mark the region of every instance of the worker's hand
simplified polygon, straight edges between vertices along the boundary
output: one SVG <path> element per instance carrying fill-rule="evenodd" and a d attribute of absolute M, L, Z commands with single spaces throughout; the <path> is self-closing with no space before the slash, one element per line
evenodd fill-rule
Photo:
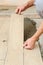
<path fill-rule="evenodd" d="M 37 42 L 33 40 L 35 39 L 30 38 L 28 39 L 27 39 L 23 45 L 24 48 L 31 50 L 35 47 L 35 42 Z"/>
<path fill-rule="evenodd" d="M 25 6 L 24 5 L 22 6 L 17 7 L 16 12 L 15 10 L 16 14 L 21 14 L 21 11 L 22 13 L 25 9 Z"/>

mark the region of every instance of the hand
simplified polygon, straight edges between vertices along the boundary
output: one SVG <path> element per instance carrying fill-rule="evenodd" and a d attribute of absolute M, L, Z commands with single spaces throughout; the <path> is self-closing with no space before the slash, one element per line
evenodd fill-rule
<path fill-rule="evenodd" d="M 35 47 L 35 43 L 36 41 L 32 38 L 28 38 L 30 39 L 27 39 L 23 45 L 24 48 L 31 50 Z"/>
<path fill-rule="evenodd" d="M 25 6 L 21 6 L 17 7 L 17 8 L 15 12 L 17 13 L 15 14 L 21 14 L 21 12 L 25 10 Z"/>

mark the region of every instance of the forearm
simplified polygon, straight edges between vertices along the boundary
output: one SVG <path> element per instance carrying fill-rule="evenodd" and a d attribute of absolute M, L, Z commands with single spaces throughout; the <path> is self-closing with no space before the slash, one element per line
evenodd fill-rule
<path fill-rule="evenodd" d="M 33 6 L 35 0 L 32 0 L 28 1 L 28 2 L 24 4 L 25 9 L 29 8 L 29 7 Z"/>
<path fill-rule="evenodd" d="M 36 33 L 31 37 L 34 38 L 35 41 L 38 40 L 39 36 L 43 33 L 43 24 L 42 22 L 39 28 L 38 28 Z"/>

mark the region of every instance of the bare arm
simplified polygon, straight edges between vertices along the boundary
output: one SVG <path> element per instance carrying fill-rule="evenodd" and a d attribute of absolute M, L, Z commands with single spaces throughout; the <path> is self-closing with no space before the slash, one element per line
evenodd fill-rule
<path fill-rule="evenodd" d="M 38 39 L 39 37 L 43 32 L 43 21 L 41 24 L 34 35 L 30 38 L 26 40 L 23 46 L 24 48 L 32 50 L 30 49 L 33 49 L 35 47 L 35 43 Z"/>
<path fill-rule="evenodd" d="M 17 6 L 16 12 L 17 14 L 21 14 L 21 12 L 22 12 L 33 5 L 35 0 L 31 0 L 29 1 L 23 5 L 18 7 Z"/>
<path fill-rule="evenodd" d="M 43 35 L 43 22 L 42 22 L 37 30 L 37 32 L 31 37 L 33 37 L 35 41 L 39 38 L 42 33 Z"/>
<path fill-rule="evenodd" d="M 29 8 L 29 7 L 33 6 L 35 0 L 31 0 L 26 3 L 25 4 L 25 9 Z"/>

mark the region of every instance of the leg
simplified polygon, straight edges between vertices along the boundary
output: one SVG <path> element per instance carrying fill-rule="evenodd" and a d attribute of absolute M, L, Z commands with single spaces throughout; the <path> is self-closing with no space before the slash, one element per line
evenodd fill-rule
<path fill-rule="evenodd" d="M 35 43 L 39 37 L 43 32 L 43 21 L 40 26 L 37 30 L 37 31 L 31 38 L 27 39 L 23 46 L 27 49 L 33 49 L 35 45 Z"/>

